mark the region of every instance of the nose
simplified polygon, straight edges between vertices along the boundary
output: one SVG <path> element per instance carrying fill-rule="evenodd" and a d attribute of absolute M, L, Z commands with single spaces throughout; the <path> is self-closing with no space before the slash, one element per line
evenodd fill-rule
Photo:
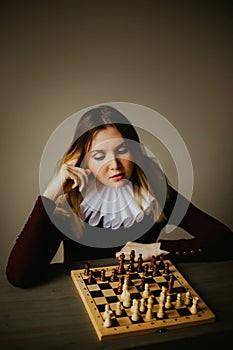
<path fill-rule="evenodd" d="M 109 161 L 109 166 L 111 170 L 118 169 L 119 167 L 119 161 L 114 155 Z"/>

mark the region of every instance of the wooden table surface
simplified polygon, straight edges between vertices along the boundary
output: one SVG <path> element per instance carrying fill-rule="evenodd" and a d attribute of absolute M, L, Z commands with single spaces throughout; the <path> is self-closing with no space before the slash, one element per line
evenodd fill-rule
<path fill-rule="evenodd" d="M 48 282 L 42 285 L 27 289 L 21 289 L 13 286 L 6 280 L 5 271 L 1 271 L 0 276 L 0 349 L 5 350 L 31 350 L 64 349 L 69 350 L 96 349 L 112 349 L 167 349 L 210 349 L 210 346 L 226 346 L 226 341 L 233 340 L 233 280 L 232 276 L 233 266 L 233 261 L 226 262 L 182 263 L 176 264 L 178 269 L 216 315 L 217 319 L 215 323 L 165 331 L 164 333 L 155 333 L 133 336 L 111 340 L 99 341 L 67 269 L 60 264 L 54 264 L 52 271 L 53 278 Z M 90 265 L 95 267 L 116 264 L 116 259 L 93 260 Z M 71 268 L 84 268 L 84 263 L 78 263 Z"/>

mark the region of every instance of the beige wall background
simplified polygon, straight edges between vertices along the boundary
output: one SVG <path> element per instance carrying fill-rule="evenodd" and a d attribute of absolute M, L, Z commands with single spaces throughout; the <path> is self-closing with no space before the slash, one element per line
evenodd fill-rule
<path fill-rule="evenodd" d="M 174 125 L 186 143 L 193 163 L 194 181 L 193 203 L 233 229 L 232 202 L 232 76 L 232 14 L 229 1 L 101 1 L 1 1 L 1 81 L 1 230 L 0 265 L 4 268 L 10 251 L 32 209 L 39 192 L 39 169 L 40 159 L 47 140 L 58 125 L 75 112 L 93 105 L 115 101 L 129 102 L 146 106 L 160 113 Z M 160 160 L 167 172 L 172 174 L 169 155 Z M 61 259 L 61 250 L 54 259 Z"/>

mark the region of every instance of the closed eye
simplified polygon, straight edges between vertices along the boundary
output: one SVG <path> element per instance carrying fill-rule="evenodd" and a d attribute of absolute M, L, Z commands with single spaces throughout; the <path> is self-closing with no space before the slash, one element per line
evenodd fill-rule
<path fill-rule="evenodd" d="M 97 152 L 99 153 L 95 153 L 92 157 L 94 157 L 92 158 L 98 161 L 99 159 L 99 161 L 104 159 L 105 157 L 105 153 L 103 152 Z"/>

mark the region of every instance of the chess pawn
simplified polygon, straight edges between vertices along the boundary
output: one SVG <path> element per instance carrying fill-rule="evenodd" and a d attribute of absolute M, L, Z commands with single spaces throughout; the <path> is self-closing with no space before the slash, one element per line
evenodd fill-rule
<path fill-rule="evenodd" d="M 148 321 L 153 319 L 154 317 L 154 315 L 152 311 L 153 305 L 153 300 L 154 299 L 150 298 L 149 297 L 147 307 L 147 311 L 145 315 L 145 320 Z"/>
<path fill-rule="evenodd" d="M 142 295 L 144 298 L 148 298 L 150 295 L 149 284 L 147 283 L 145 283 L 145 288 L 142 294 Z"/>
<path fill-rule="evenodd" d="M 105 270 L 106 269 L 102 269 L 101 272 L 101 279 L 100 277 L 101 281 L 106 281 Z"/>
<path fill-rule="evenodd" d="M 111 311 L 109 305 L 110 304 L 106 304 L 105 306 L 105 310 L 103 316 L 104 321 L 107 317 L 110 312 L 111 315 Z"/>
<path fill-rule="evenodd" d="M 182 296 L 179 292 L 177 295 L 176 304 L 175 303 L 176 307 L 177 308 L 181 307 L 183 303 Z"/>
<path fill-rule="evenodd" d="M 106 315 L 106 317 L 104 323 L 104 327 L 108 328 L 111 327 L 112 323 L 111 314 L 111 312 L 108 312 Z"/>
<path fill-rule="evenodd" d="M 85 265 L 84 275 L 87 276 L 89 276 L 90 267 L 90 263 L 88 261 Z"/>
<path fill-rule="evenodd" d="M 131 306 L 131 300 L 130 293 L 126 290 L 124 297 L 123 304 L 123 306 L 127 308 Z"/>
<path fill-rule="evenodd" d="M 117 291 L 120 295 L 123 291 L 123 288 L 124 278 L 122 275 L 120 278 L 119 276 L 118 288 L 117 286 Z"/>
<path fill-rule="evenodd" d="M 146 311 L 146 299 L 145 298 L 141 298 L 140 303 L 139 310 L 142 314 L 143 313 Z"/>
<path fill-rule="evenodd" d="M 199 298 L 197 297 L 193 297 L 193 303 L 190 309 L 191 314 L 196 314 L 197 312 L 197 305 Z"/>
<path fill-rule="evenodd" d="M 149 265 L 147 264 L 145 264 L 143 270 L 143 274 L 144 276 L 148 276 L 149 274 Z"/>
<path fill-rule="evenodd" d="M 117 272 L 115 268 L 113 268 L 111 272 L 110 282 L 111 280 L 111 282 L 115 282 L 117 279 Z"/>
<path fill-rule="evenodd" d="M 165 307 L 166 309 L 170 309 L 172 306 L 171 300 L 171 296 L 169 294 L 166 298 Z"/>
<path fill-rule="evenodd" d="M 124 282 L 122 288 L 123 292 L 122 290 L 121 297 L 121 299 L 124 300 L 126 293 L 127 291 L 128 293 L 128 284 L 127 286 L 126 282 Z"/>
<path fill-rule="evenodd" d="M 132 321 L 136 322 L 137 321 L 138 321 L 140 317 L 139 308 L 139 301 L 137 299 L 133 299 L 135 300 L 134 303 L 134 307 L 133 312 L 131 317 Z"/>
<path fill-rule="evenodd" d="M 137 304 L 137 300 L 135 299 L 133 299 L 131 309 L 132 314 L 133 313 L 137 305 L 135 304 Z"/>
<path fill-rule="evenodd" d="M 122 309 L 120 301 L 119 300 L 116 304 L 116 308 L 115 313 L 117 316 L 121 316 L 122 314 Z"/>
<path fill-rule="evenodd" d="M 157 317 L 161 319 L 164 318 L 165 313 L 164 310 L 164 303 L 160 302 L 159 304 L 159 308 L 157 313 Z"/>
<path fill-rule="evenodd" d="M 187 307 L 188 306 L 191 304 L 190 293 L 188 290 L 185 295 L 185 299 L 184 303 Z"/>

